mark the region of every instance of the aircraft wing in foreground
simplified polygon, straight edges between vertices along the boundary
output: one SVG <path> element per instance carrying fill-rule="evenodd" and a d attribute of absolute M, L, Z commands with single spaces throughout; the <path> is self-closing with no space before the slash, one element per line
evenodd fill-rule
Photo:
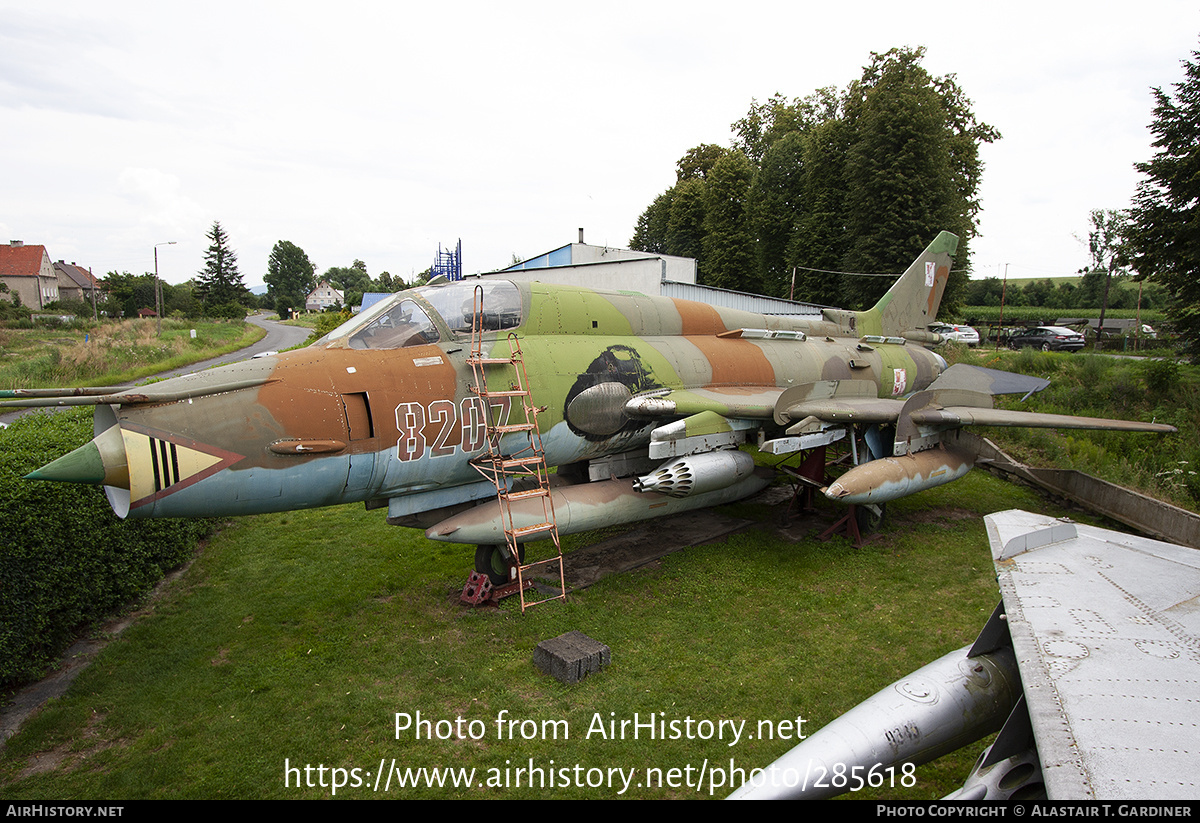
<path fill-rule="evenodd" d="M 849 791 L 855 779 L 902 777 L 906 765 L 926 762 L 1000 729 L 1000 734 L 952 800 L 1196 799 L 1200 794 L 1196 765 L 1200 752 L 1200 551 L 1017 510 L 988 515 L 985 520 L 1003 601 L 974 644 L 954 652 L 893 684 L 813 734 L 732 794 L 730 799 L 815 798 L 840 793 L 828 785 L 835 770 L 846 777 L 840 791 Z"/>

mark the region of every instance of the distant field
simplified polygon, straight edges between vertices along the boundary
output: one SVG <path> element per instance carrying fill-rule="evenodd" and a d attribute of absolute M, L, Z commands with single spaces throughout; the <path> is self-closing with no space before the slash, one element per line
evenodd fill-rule
<path fill-rule="evenodd" d="M 67 387 L 117 384 L 200 361 L 242 348 L 260 339 L 265 333 L 261 328 L 239 321 L 186 321 L 166 319 L 162 322 L 162 337 L 157 337 L 155 321 L 138 319 L 98 323 L 82 328 L 46 328 L 22 329 L 0 328 L 0 388 Z"/>

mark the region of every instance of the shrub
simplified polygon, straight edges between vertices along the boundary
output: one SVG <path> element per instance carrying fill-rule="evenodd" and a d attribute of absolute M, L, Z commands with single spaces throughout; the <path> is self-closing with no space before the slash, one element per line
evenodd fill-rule
<path fill-rule="evenodd" d="M 1180 368 L 1178 362 L 1172 359 L 1156 359 L 1143 362 L 1143 368 L 1147 385 L 1152 392 L 1159 394 L 1168 394 L 1173 391 L 1179 380 Z"/>
<path fill-rule="evenodd" d="M 99 620 L 149 591 L 166 571 L 184 562 L 191 555 L 197 540 L 211 529 L 211 521 L 141 520 L 121 521 L 112 513 L 100 488 L 88 485 L 22 480 L 23 475 L 91 439 L 90 410 L 25 415 L 0 432 L 0 492 L 7 504 L 0 509 L 0 530 L 9 537 L 0 547 L 0 577 L 5 595 L 0 599 L 0 685 L 38 677 L 84 626 Z"/>

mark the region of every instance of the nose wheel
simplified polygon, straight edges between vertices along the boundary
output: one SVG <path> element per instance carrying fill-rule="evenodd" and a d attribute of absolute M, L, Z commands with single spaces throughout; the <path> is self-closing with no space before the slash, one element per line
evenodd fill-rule
<path fill-rule="evenodd" d="M 516 579 L 516 564 L 524 562 L 525 556 L 525 544 L 518 544 L 518 557 L 515 563 L 507 556 L 507 552 L 498 544 L 482 544 L 476 546 L 475 563 L 475 570 L 481 574 L 486 575 L 494 586 L 504 585 Z"/>

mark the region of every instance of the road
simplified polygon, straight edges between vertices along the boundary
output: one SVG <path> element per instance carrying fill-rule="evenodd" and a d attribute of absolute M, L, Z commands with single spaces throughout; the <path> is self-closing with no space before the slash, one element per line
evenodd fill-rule
<path fill-rule="evenodd" d="M 286 325 L 258 314 L 247 317 L 247 321 L 266 330 L 266 336 L 256 343 L 228 354 L 155 375 L 156 378 L 166 378 L 200 371 L 213 367 L 248 359 L 257 354 L 284 350 L 302 343 L 312 332 L 307 328 Z"/>
<path fill-rule="evenodd" d="M 311 330 L 303 327 L 289 326 L 260 315 L 251 315 L 246 321 L 262 328 L 266 331 L 266 335 L 256 343 L 225 355 L 156 374 L 153 377 L 162 379 L 200 371 L 213 367 L 247 359 L 264 352 L 285 350 L 301 343 L 310 335 Z M 26 413 L 31 410 L 20 410 L 0 414 L 0 423 L 7 424 L 21 414 Z M 113 387 L 114 392 L 134 384 L 124 384 Z M 140 378 L 139 382 L 148 378 Z"/>

